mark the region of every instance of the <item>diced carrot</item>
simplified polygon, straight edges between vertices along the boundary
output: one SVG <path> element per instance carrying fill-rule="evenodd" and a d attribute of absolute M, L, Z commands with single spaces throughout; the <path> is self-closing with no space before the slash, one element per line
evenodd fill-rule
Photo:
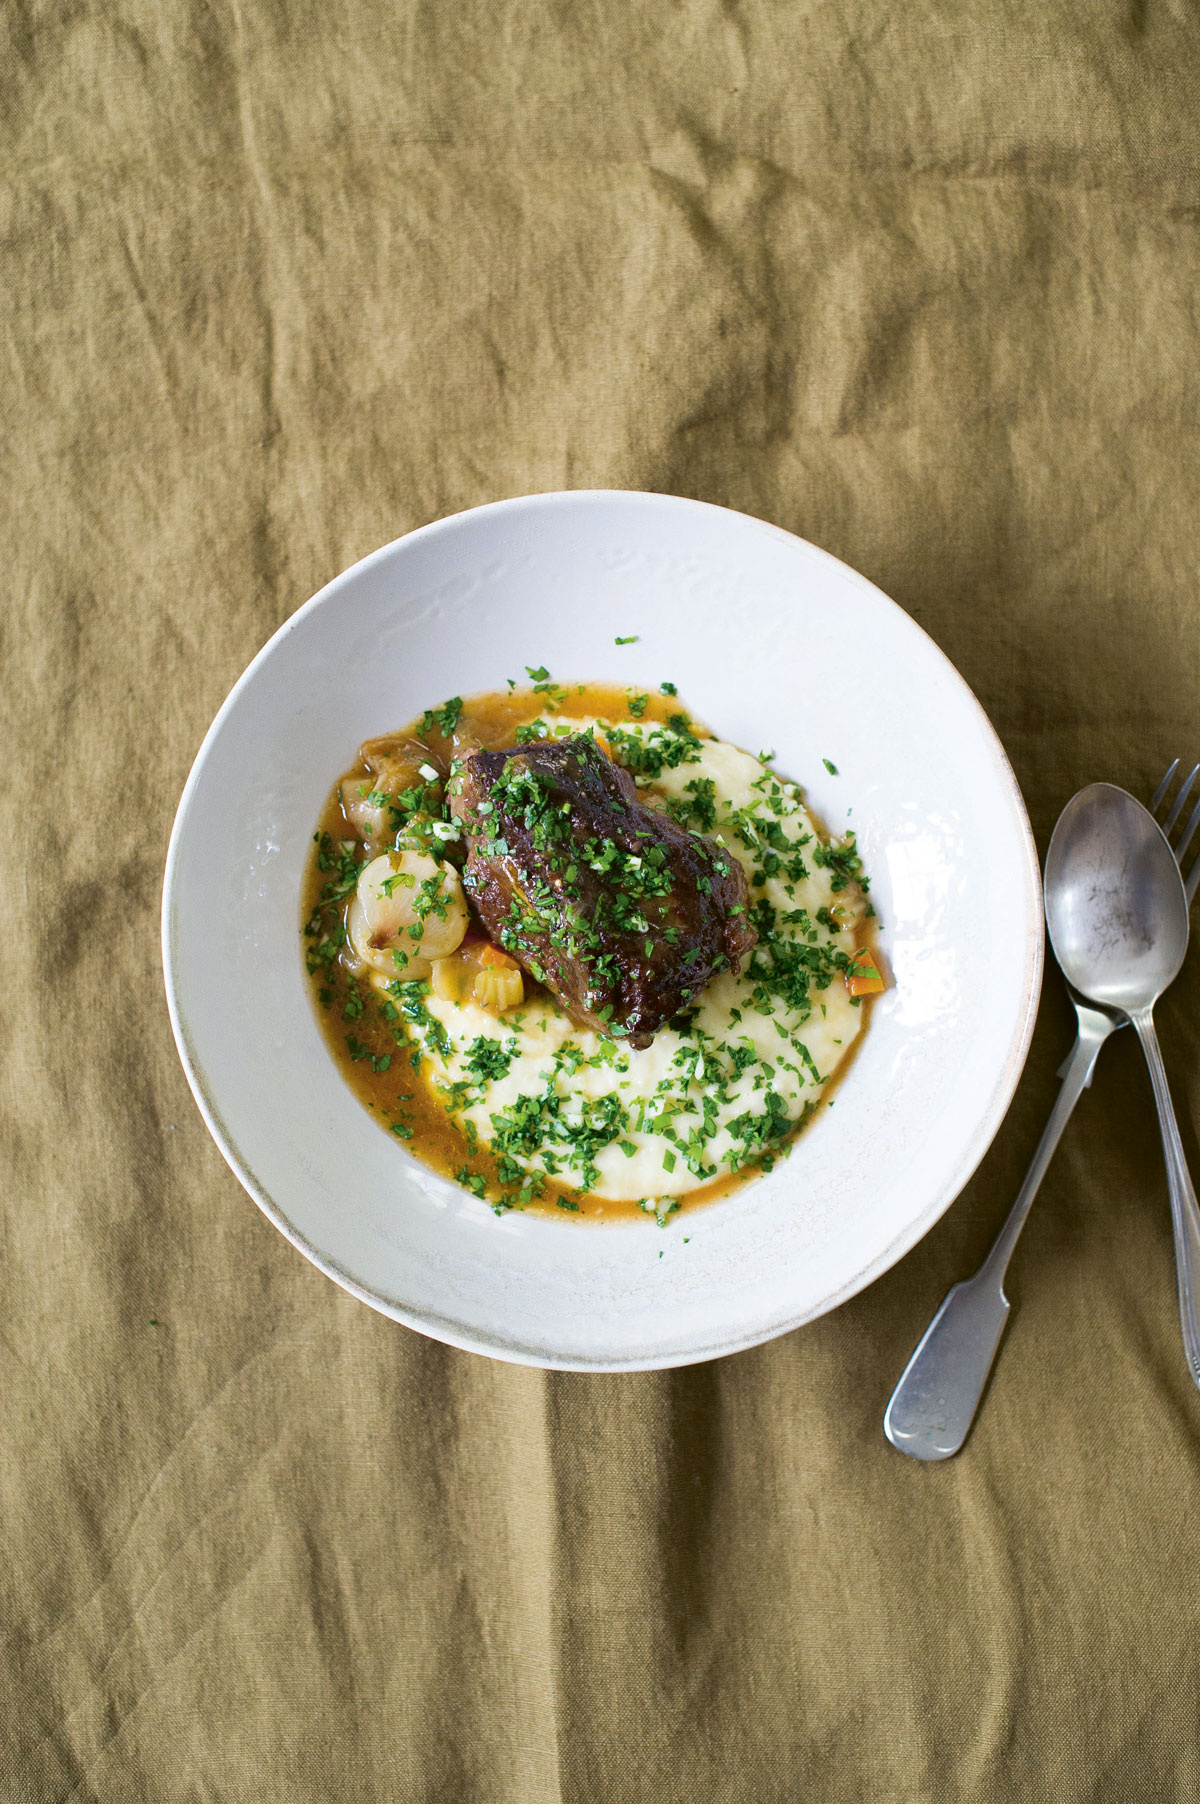
<path fill-rule="evenodd" d="M 483 946 L 478 955 L 480 965 L 484 967 L 494 966 L 504 970 L 517 970 L 517 964 L 515 960 L 489 942 Z"/>
<path fill-rule="evenodd" d="M 878 959 L 869 948 L 860 948 L 852 957 L 851 962 L 845 973 L 846 986 L 851 996 L 857 997 L 874 995 L 884 991 L 885 983 Z"/>

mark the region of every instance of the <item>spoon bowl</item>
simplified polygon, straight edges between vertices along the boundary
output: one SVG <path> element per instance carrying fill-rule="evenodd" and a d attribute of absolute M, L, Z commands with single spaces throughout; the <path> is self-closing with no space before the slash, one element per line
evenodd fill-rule
<path fill-rule="evenodd" d="M 1172 848 L 1152 816 L 1128 791 L 1100 782 L 1081 790 L 1064 809 L 1052 836 L 1045 868 L 1045 899 L 1048 928 L 1055 955 L 1070 983 L 1089 1000 L 1130 1013 L 1150 1007 L 1179 972 L 1188 944 L 1188 907 L 1183 883 Z"/>

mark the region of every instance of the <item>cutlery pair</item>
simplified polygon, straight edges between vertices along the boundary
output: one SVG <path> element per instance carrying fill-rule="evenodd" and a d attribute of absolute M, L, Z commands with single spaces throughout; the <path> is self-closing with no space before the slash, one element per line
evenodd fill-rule
<path fill-rule="evenodd" d="M 1171 1201 L 1184 1345 L 1193 1379 L 1200 1385 L 1200 1213 L 1188 1173 L 1152 1020 L 1153 1005 L 1180 968 L 1187 947 L 1189 907 L 1200 881 L 1200 854 L 1185 875 L 1183 862 L 1200 825 L 1199 801 L 1172 844 L 1171 837 L 1200 774 L 1194 767 L 1157 825 L 1181 761 L 1174 760 L 1152 798 L 1150 813 L 1125 792 L 1105 784 L 1093 785 L 1072 798 L 1057 823 L 1045 864 L 1046 913 L 1053 950 L 1064 972 L 1079 1024 L 1075 1046 L 1059 1073 L 1063 1086 L 1013 1208 L 979 1271 L 950 1290 L 914 1352 L 888 1405 L 884 1432 L 897 1449 L 922 1461 L 939 1461 L 959 1452 L 970 1430 L 1012 1307 L 1003 1290 L 1004 1275 L 1040 1183 L 1081 1093 L 1090 1084 L 1101 1047 L 1112 1033 L 1132 1022 L 1146 1053 L 1162 1133 Z"/>

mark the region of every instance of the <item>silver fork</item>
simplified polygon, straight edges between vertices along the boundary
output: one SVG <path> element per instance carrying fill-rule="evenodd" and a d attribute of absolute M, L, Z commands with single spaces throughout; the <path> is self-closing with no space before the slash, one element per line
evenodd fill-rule
<path fill-rule="evenodd" d="M 1159 816 L 1182 760 L 1176 758 L 1169 767 L 1153 795 L 1150 807 L 1172 847 L 1183 878 L 1189 906 L 1200 884 L 1200 847 L 1193 859 L 1190 870 L 1185 869 L 1185 857 L 1200 825 L 1200 798 L 1196 803 L 1183 829 L 1173 841 L 1172 836 L 1185 804 L 1200 776 L 1200 764 L 1196 764 L 1187 775 L 1163 817 Z"/>
<path fill-rule="evenodd" d="M 1086 1003 L 1067 987 L 1079 1022 L 1074 1048 L 1058 1073 L 1063 1086 L 1018 1196 L 982 1265 L 971 1278 L 952 1286 L 912 1355 L 889 1402 L 884 1419 L 885 1435 L 898 1450 L 922 1461 L 941 1461 L 960 1451 L 973 1423 L 1012 1308 L 1003 1288 L 1005 1274 L 1035 1196 L 1064 1129 L 1083 1089 L 1090 1086 L 1100 1049 L 1109 1036 L 1127 1024 L 1126 1016 Z M 1172 840 L 1179 818 L 1200 774 L 1198 763 L 1183 781 L 1171 802 L 1166 801 L 1182 761 L 1173 760 L 1149 804 L 1174 851 L 1190 904 L 1200 883 L 1200 847 L 1187 871 L 1183 862 L 1200 825 L 1200 799 L 1196 803 L 1181 832 Z"/>

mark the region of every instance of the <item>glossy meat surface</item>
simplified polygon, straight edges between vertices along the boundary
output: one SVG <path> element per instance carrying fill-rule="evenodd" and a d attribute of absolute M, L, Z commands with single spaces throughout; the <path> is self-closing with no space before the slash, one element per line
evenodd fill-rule
<path fill-rule="evenodd" d="M 468 851 L 463 882 L 489 936 L 554 993 L 575 1021 L 644 1047 L 672 1017 L 683 1011 L 717 972 L 735 967 L 757 938 L 747 919 L 747 889 L 743 871 L 731 853 L 642 801 L 629 774 L 610 760 L 589 733 L 492 751 L 467 751 L 451 788 L 453 812 L 463 821 Z"/>

